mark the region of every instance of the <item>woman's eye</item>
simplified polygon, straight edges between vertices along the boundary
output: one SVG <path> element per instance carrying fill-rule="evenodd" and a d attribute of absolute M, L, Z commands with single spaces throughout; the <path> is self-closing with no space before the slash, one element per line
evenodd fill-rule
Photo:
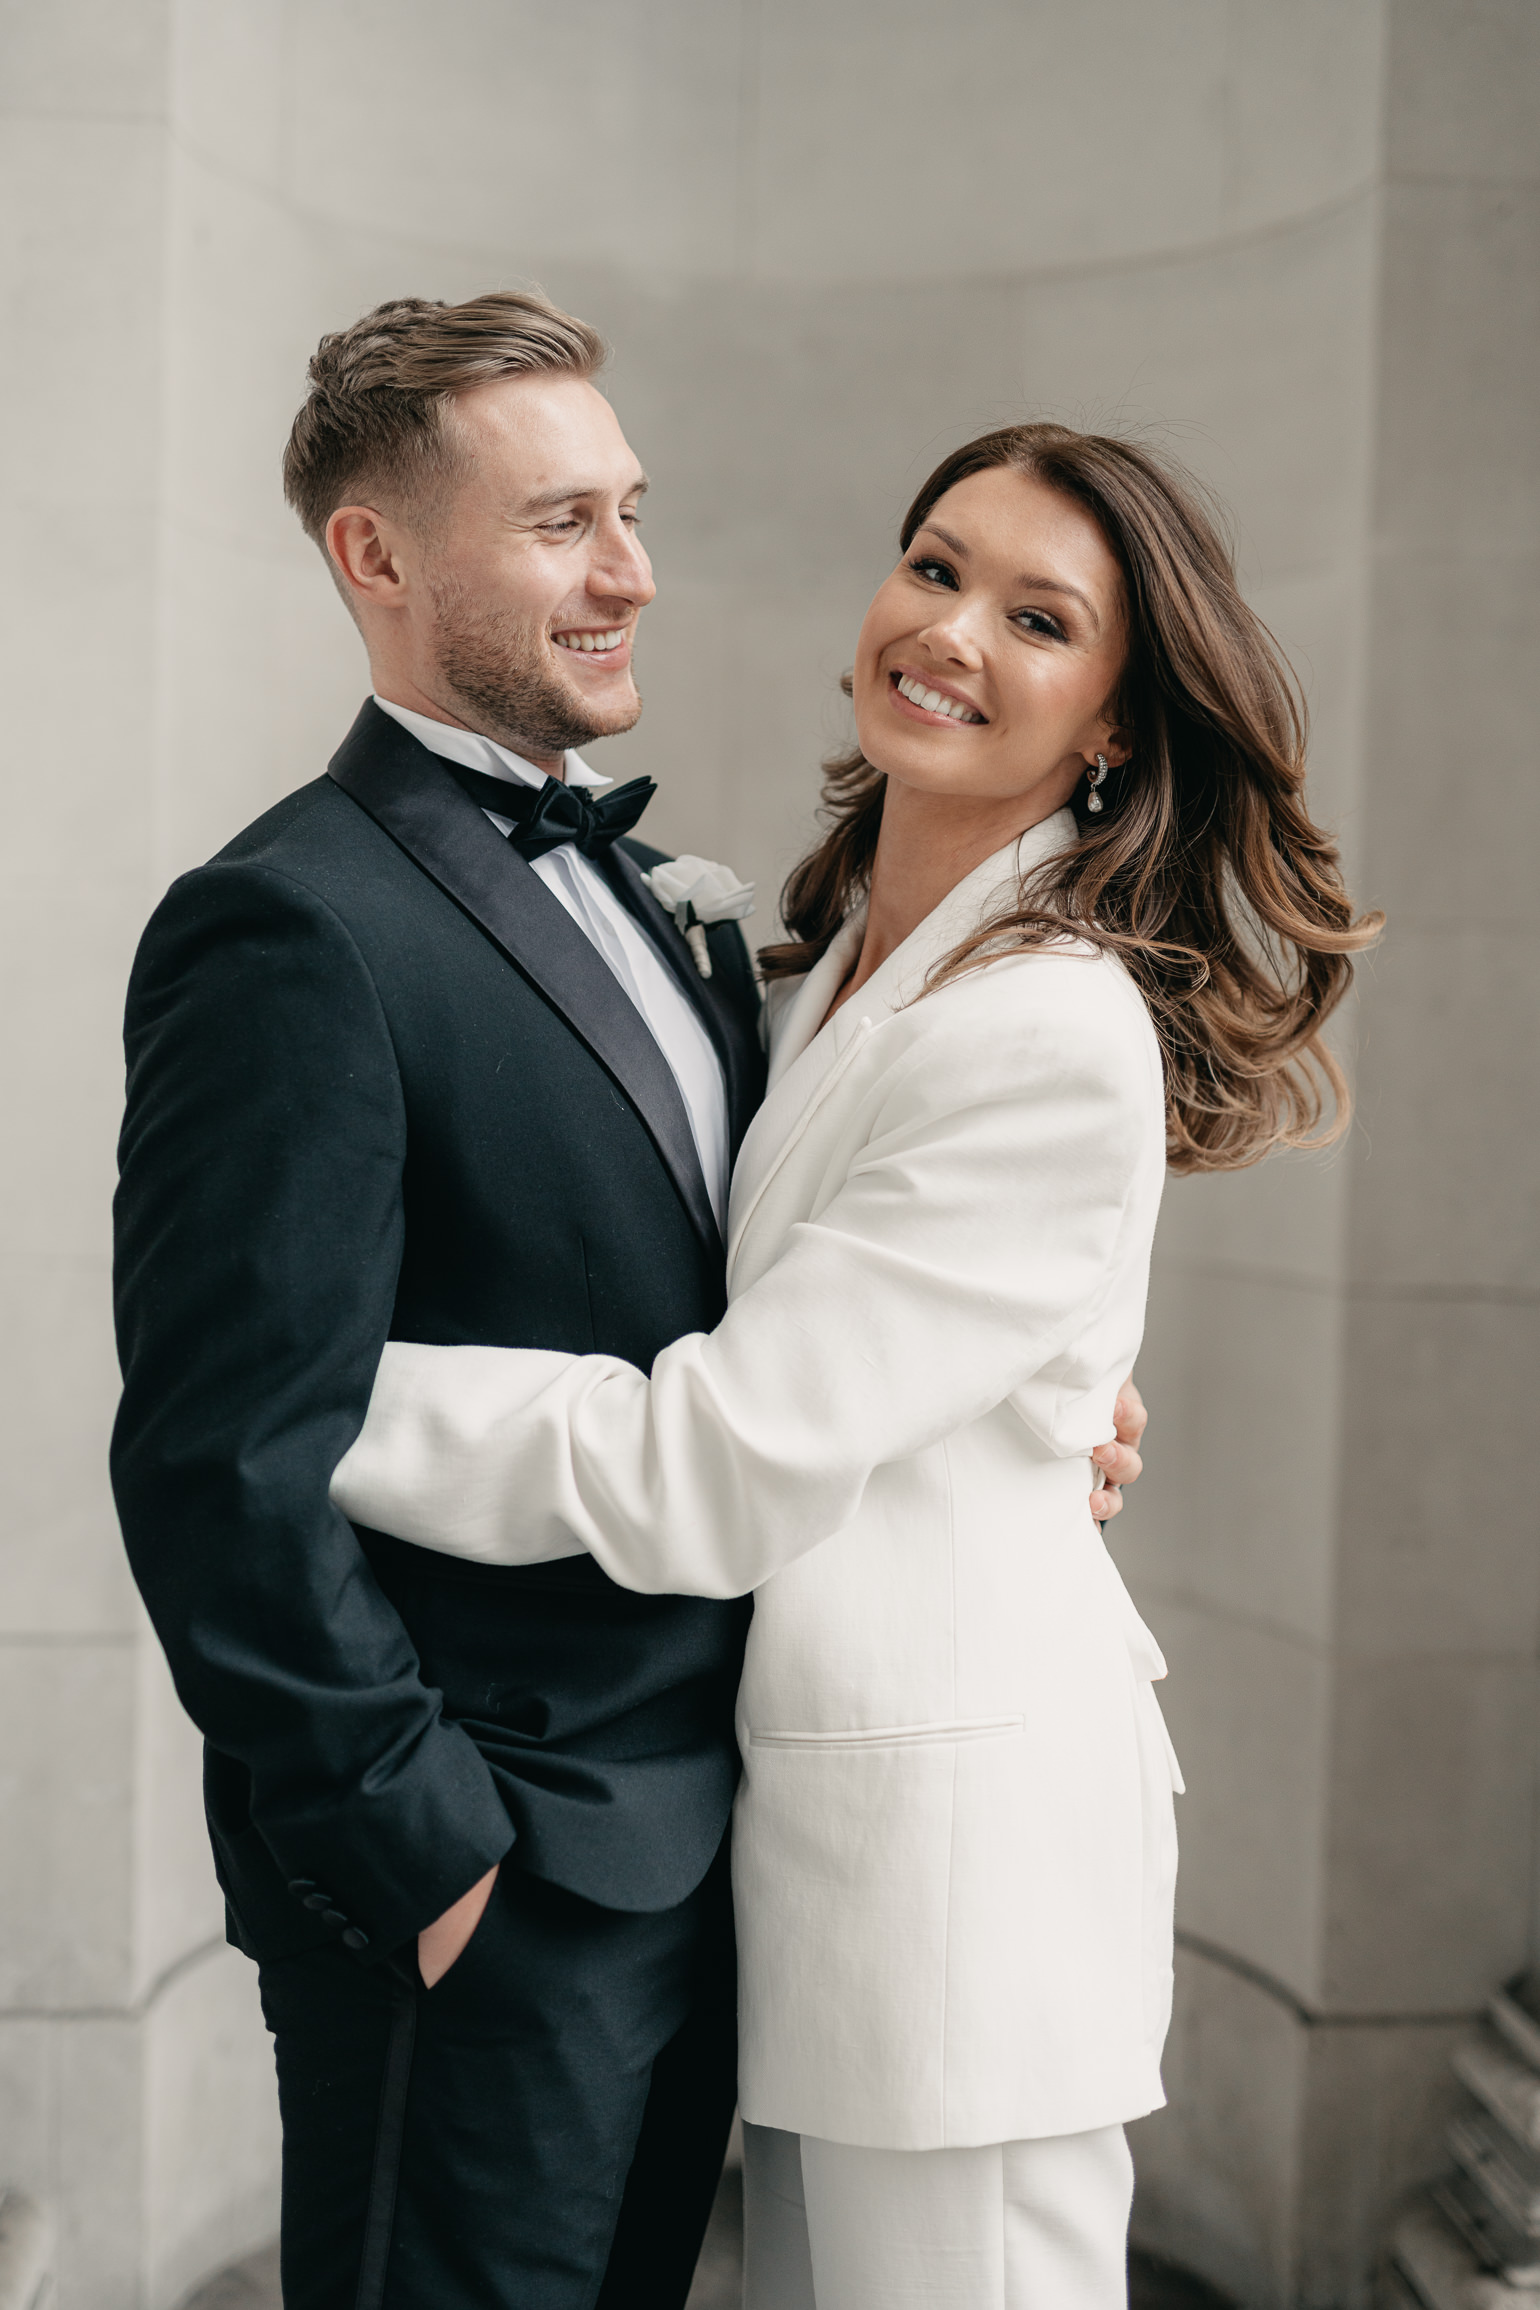
<path fill-rule="evenodd" d="M 927 555 L 922 555 L 910 560 L 909 567 L 927 581 L 943 585 L 953 590 L 959 589 L 955 572 L 943 561 Z"/>
<path fill-rule="evenodd" d="M 1064 639 L 1064 629 L 1050 614 L 1037 610 L 1025 610 L 1017 614 L 1017 621 L 1030 631 L 1056 639 Z"/>

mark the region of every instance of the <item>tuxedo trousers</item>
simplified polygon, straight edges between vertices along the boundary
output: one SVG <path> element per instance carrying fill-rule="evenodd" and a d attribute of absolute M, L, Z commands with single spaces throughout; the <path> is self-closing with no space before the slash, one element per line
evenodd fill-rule
<path fill-rule="evenodd" d="M 862 2148 L 745 2124 L 746 2310 L 1127 2310 L 1126 2239 L 1134 2179 L 1123 2127 L 980 2147 L 917 2151 Z"/>
<path fill-rule="evenodd" d="M 460 1958 L 430 1990 L 406 1959 L 373 1965 L 337 1947 L 308 1952 L 261 1968 L 263 2009 L 274 2040 L 283 2131 L 281 2270 L 285 2310 L 682 2310 L 717 2185 L 735 2099 L 735 1984 L 730 1892 L 724 1849 L 703 1884 L 678 1908 L 650 1915 L 612 1911 L 504 1865 L 482 1919 Z"/>

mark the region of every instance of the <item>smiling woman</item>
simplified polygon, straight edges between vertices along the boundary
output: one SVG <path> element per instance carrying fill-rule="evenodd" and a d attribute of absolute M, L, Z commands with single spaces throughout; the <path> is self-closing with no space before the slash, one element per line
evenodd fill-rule
<path fill-rule="evenodd" d="M 1164 1057 L 1170 1164 L 1179 1172 L 1244 1167 L 1279 1145 L 1320 1144 L 1346 1127 L 1346 1085 L 1320 1031 L 1348 987 L 1351 955 L 1378 935 L 1379 917 L 1353 918 L 1332 842 L 1312 823 L 1304 803 L 1305 712 L 1287 665 L 1238 590 L 1232 556 L 1193 483 L 1134 445 L 1041 422 L 1000 430 L 960 448 L 929 477 L 904 521 L 901 560 L 870 606 L 847 687 L 855 702 L 859 744 L 826 764 L 827 837 L 791 874 L 782 906 L 791 939 L 760 951 L 767 978 L 803 974 L 821 959 L 854 911 L 867 906 L 863 943 L 835 1004 L 855 996 L 921 913 L 973 863 L 1073 802 L 1082 838 L 1021 877 L 1012 905 L 971 930 L 931 971 L 931 987 L 1011 951 L 1060 943 L 1067 926 L 1123 963 L 1148 1004 Z"/>

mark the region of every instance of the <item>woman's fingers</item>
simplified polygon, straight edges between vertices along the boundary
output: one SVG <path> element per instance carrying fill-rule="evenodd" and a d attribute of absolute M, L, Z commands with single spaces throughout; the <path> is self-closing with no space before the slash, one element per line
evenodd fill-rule
<path fill-rule="evenodd" d="M 1098 1487 L 1091 1496 L 1091 1511 L 1095 1519 L 1103 1523 L 1119 1513 L 1122 1507 L 1121 1487 L 1136 1481 L 1142 1471 L 1142 1458 L 1130 1443 L 1114 1440 L 1094 1448 L 1091 1455 L 1098 1477 Z M 1138 1407 L 1137 1433 L 1143 1433 L 1145 1418 L 1142 1403 Z M 1120 1423 L 1119 1437 L 1126 1432 Z"/>
<path fill-rule="evenodd" d="M 1104 1485 L 1122 1486 L 1136 1482 L 1142 1471 L 1142 1457 L 1131 1445 L 1117 1440 L 1097 1447 L 1091 1455 Z"/>
<path fill-rule="evenodd" d="M 1137 1445 L 1142 1439 L 1149 1416 L 1138 1389 L 1131 1376 L 1120 1390 L 1114 1409 L 1114 1428 L 1118 1440 L 1124 1444 Z"/>

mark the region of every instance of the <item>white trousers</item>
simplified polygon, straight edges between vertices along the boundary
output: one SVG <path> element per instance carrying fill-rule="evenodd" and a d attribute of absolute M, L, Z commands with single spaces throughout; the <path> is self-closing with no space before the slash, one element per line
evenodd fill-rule
<path fill-rule="evenodd" d="M 746 2310 L 1127 2310 L 1126 2238 L 1133 2183 L 1132 2165 L 1122 2127 L 983 2147 L 911 2152 L 862 2148 L 745 2124 Z"/>

